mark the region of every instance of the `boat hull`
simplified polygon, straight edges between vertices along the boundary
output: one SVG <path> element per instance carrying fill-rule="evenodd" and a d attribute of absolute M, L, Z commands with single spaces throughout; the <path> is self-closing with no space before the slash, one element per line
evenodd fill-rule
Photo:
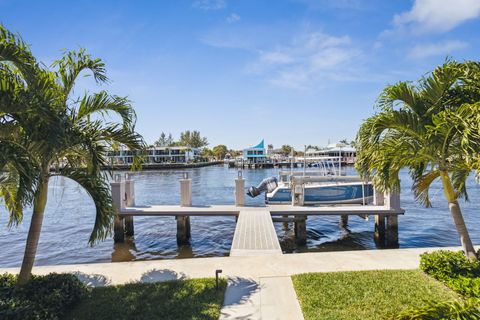
<path fill-rule="evenodd" d="M 323 203 L 328 204 L 342 203 L 359 204 L 365 203 L 371 200 L 373 196 L 373 187 L 371 184 L 353 183 L 346 184 L 332 184 L 313 186 L 306 186 L 305 189 L 304 204 L 319 204 Z M 291 195 L 291 187 L 281 186 L 272 192 L 266 195 L 266 203 L 274 204 L 291 203 L 292 200 Z"/>

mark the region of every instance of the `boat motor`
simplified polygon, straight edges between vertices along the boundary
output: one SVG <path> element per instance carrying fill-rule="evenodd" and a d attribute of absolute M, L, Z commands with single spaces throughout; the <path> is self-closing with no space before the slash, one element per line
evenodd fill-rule
<path fill-rule="evenodd" d="M 268 193 L 273 191 L 278 186 L 277 179 L 276 177 L 270 177 L 261 181 L 261 182 L 257 187 L 251 186 L 246 194 L 253 198 L 264 192 Z"/>

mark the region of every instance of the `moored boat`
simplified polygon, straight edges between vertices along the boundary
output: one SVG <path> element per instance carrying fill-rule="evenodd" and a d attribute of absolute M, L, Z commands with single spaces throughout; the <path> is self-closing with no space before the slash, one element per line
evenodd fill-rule
<path fill-rule="evenodd" d="M 302 188 L 304 204 L 366 204 L 372 200 L 373 194 L 373 187 L 371 183 L 365 183 L 361 181 L 352 182 L 338 181 L 334 181 L 330 182 L 322 182 L 305 184 Z M 292 204 L 292 188 L 290 184 L 281 183 L 271 192 L 265 194 L 266 203 L 273 204 Z"/>
<path fill-rule="evenodd" d="M 298 203 L 307 205 L 322 204 L 367 204 L 373 200 L 373 185 L 369 182 L 363 181 L 359 176 L 346 176 L 342 175 L 341 165 L 335 166 L 336 162 L 330 157 L 318 165 L 319 170 L 311 171 L 280 171 L 278 180 L 274 177 L 265 179 L 259 186 L 250 188 L 247 194 L 254 198 L 265 191 L 265 202 L 271 204 L 287 204 Z M 294 202 L 292 197 L 296 197 Z"/>

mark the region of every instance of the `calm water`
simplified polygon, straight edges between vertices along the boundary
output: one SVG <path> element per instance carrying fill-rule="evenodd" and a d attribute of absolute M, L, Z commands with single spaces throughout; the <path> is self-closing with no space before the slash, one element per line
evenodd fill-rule
<path fill-rule="evenodd" d="M 92 202 L 83 190 L 72 182 L 62 178 L 51 179 L 49 198 L 36 261 L 36 265 L 66 264 L 193 257 L 228 256 L 235 227 L 235 218 L 224 217 L 192 218 L 192 234 L 191 245 L 178 247 L 176 243 L 176 225 L 173 217 L 135 217 L 135 237 L 133 241 L 116 246 L 110 238 L 91 247 L 87 243 L 94 220 L 94 207 Z M 406 209 L 406 215 L 399 218 L 399 247 L 451 246 L 460 244 L 439 184 L 433 186 L 431 192 L 434 208 L 426 209 L 415 203 L 410 190 L 411 182 L 406 173 L 402 171 L 402 207 Z M 281 222 L 275 225 L 284 252 L 293 252 L 372 249 L 376 248 L 373 238 L 374 223 L 357 217 L 350 217 L 348 230 L 338 228 L 338 217 L 311 217 L 307 220 L 308 236 L 307 245 L 302 247 L 295 246 L 292 229 L 283 230 Z M 236 170 L 218 166 L 188 170 L 192 179 L 193 204 L 231 204 L 234 198 L 234 180 L 237 174 Z M 183 171 L 148 171 L 134 174 L 137 204 L 179 204 L 179 181 Z M 19 266 L 22 259 L 30 217 L 30 210 L 26 212 L 24 221 L 18 228 L 6 229 L 7 217 L 5 209 L 0 207 L 0 267 Z M 469 230 L 475 243 L 480 243 L 480 187 L 470 178 L 470 203 L 461 203 Z M 266 177 L 279 175 L 277 169 L 245 170 L 246 186 L 255 185 Z M 249 204 L 262 203 L 262 197 L 247 200 Z"/>

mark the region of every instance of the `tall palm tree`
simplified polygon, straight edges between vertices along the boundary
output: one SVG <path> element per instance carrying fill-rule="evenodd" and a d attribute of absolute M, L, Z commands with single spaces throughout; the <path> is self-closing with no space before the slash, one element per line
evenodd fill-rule
<path fill-rule="evenodd" d="M 374 185 L 381 190 L 400 190 L 399 170 L 407 167 L 413 180 L 412 189 L 418 201 L 430 208 L 429 188 L 436 179 L 441 180 L 445 196 L 465 253 L 470 258 L 476 258 L 475 252 L 457 199 L 462 197 L 468 200 L 466 180 L 472 170 L 477 170 L 478 155 L 480 150 L 478 142 L 479 119 L 475 112 L 479 108 L 475 101 L 480 101 L 478 77 L 479 64 L 472 62 L 459 63 L 449 60 L 443 65 L 438 67 L 430 74 L 422 78 L 418 83 L 402 82 L 386 87 L 378 100 L 379 112 L 365 121 L 359 130 L 356 141 L 357 153 L 356 167 L 363 178 L 372 178 Z"/>
<path fill-rule="evenodd" d="M 20 286 L 30 279 L 39 240 L 48 193 L 48 184 L 51 177 L 62 176 L 73 180 L 86 190 L 94 202 L 96 209 L 95 223 L 89 240 L 92 244 L 110 234 L 115 211 L 112 205 L 108 182 L 108 173 L 101 170 L 108 165 L 107 152 L 110 145 L 118 143 L 133 149 L 143 148 L 143 139 L 134 130 L 135 114 L 127 98 L 109 95 L 106 91 L 74 97 L 73 89 L 77 78 L 87 72 L 92 75 L 97 83 L 107 82 L 104 63 L 99 59 L 94 59 L 83 50 L 65 52 L 62 58 L 54 63 L 51 70 L 36 61 L 29 48 L 21 38 L 0 25 L 0 170 L 4 170 L 0 177 L 0 195 L 3 199 L 9 214 L 9 226 L 18 225 L 22 220 L 24 207 L 34 206 L 23 260 L 18 280 Z M 117 122 L 113 121 L 109 114 L 116 114 L 121 121 Z M 58 167 L 53 172 L 52 167 Z"/>

